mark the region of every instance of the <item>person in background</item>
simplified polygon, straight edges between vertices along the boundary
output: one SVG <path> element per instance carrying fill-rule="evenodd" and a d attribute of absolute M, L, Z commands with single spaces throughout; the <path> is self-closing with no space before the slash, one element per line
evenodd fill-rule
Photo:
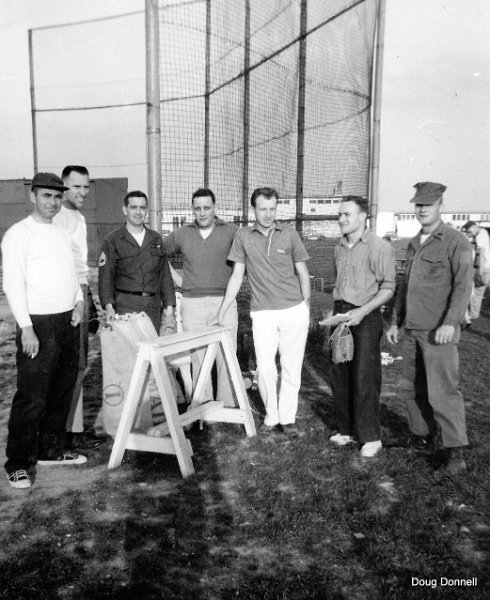
<path fill-rule="evenodd" d="M 330 364 L 330 380 L 336 413 L 338 431 L 329 440 L 340 447 L 356 441 L 362 443 L 361 456 L 368 459 L 376 456 L 382 448 L 380 418 L 380 397 L 382 377 L 380 343 L 383 331 L 383 324 L 380 308 L 393 297 L 395 289 L 396 267 L 394 251 L 390 243 L 380 239 L 367 228 L 369 204 L 365 198 L 358 196 L 345 196 L 340 203 L 339 224 L 342 236 L 335 250 L 336 283 L 333 291 L 334 315 L 343 314 L 352 334 L 354 343 L 354 353 L 352 361 Z"/>
<path fill-rule="evenodd" d="M 36 463 L 41 466 L 81 465 L 88 459 L 67 449 L 66 424 L 78 372 L 79 326 L 83 316 L 83 298 L 71 249 L 71 241 L 66 232 L 55 226 L 52 221 L 61 208 L 63 192 L 68 189 L 60 178 L 51 173 L 37 173 L 31 182 L 31 198 L 33 209 L 31 215 L 9 228 L 5 234 L 1 245 L 3 260 L 3 288 L 17 324 L 16 344 L 17 386 L 9 417 L 5 467 L 9 483 L 13 488 L 26 489 L 32 487 L 31 468 Z"/>
<path fill-rule="evenodd" d="M 60 211 L 53 217 L 53 223 L 67 232 L 71 240 L 72 247 L 78 279 L 83 293 L 84 301 L 84 314 L 80 327 L 79 370 L 71 407 L 67 422 L 68 438 L 73 448 L 84 450 L 97 448 L 102 444 L 103 440 L 92 433 L 84 431 L 83 390 L 83 382 L 87 366 L 88 356 L 89 330 L 89 299 L 90 291 L 88 283 L 89 268 L 88 263 L 87 230 L 85 218 L 81 212 L 90 191 L 89 173 L 86 167 L 79 165 L 67 165 L 62 172 L 62 181 L 67 188 L 64 194 Z"/>
<path fill-rule="evenodd" d="M 251 204 L 255 213 L 256 224 L 237 230 L 228 258 L 235 263 L 217 319 L 220 325 L 225 324 L 227 312 L 232 305 L 239 291 L 246 271 L 251 292 L 250 311 L 257 364 L 259 390 L 267 412 L 260 429 L 263 434 L 283 432 L 293 437 L 299 436 L 299 429 L 295 425 L 303 359 L 309 325 L 310 281 L 306 261 L 309 257 L 296 231 L 288 226 L 279 224 L 276 220 L 278 193 L 272 187 L 257 188 L 251 195 Z M 279 350 L 282 377 L 278 396 L 277 392 L 277 378 L 276 355 Z"/>
<path fill-rule="evenodd" d="M 225 293 L 232 271 L 232 264 L 227 259 L 236 231 L 236 226 L 226 222 L 216 216 L 216 201 L 214 193 L 208 189 L 201 188 L 194 192 L 192 199 L 192 209 L 195 219 L 192 223 L 186 224 L 174 231 L 164 239 L 164 248 L 168 258 L 180 253 L 183 259 L 181 316 L 184 332 L 204 328 L 214 323 Z M 224 360 L 219 352 L 216 359 L 217 373 L 216 400 L 222 401 L 225 406 L 234 406 L 235 404 Z M 236 301 L 233 302 L 225 317 L 223 325 L 231 327 L 231 338 L 236 352 L 237 344 L 238 318 Z M 195 386 L 204 355 L 203 349 L 192 352 L 193 382 Z M 206 392 L 206 399 L 213 399 L 211 381 Z"/>
<path fill-rule="evenodd" d="M 460 337 L 460 328 L 470 298 L 472 286 L 472 254 L 469 242 L 462 233 L 443 224 L 441 217 L 445 185 L 433 182 L 423 182 L 415 184 L 416 192 L 411 202 L 415 204 L 415 215 L 422 228 L 408 245 L 403 279 L 398 290 L 392 324 L 387 333 L 388 342 L 396 344 L 399 340 L 399 328 L 403 327 L 404 333 L 400 349 L 403 359 L 403 376 L 399 389 L 407 407 L 411 446 L 414 451 L 428 452 L 432 448 L 437 466 L 442 474 L 457 475 L 467 471 L 462 448 L 468 444 L 463 396 L 460 391 L 458 374 L 459 366 L 458 344 Z"/>
<path fill-rule="evenodd" d="M 484 296 L 486 289 L 490 282 L 490 235 L 489 231 L 472 221 L 469 221 L 463 225 L 462 230 L 468 237 L 475 247 L 474 272 L 474 284 L 468 310 L 465 316 L 465 327 L 470 327 L 473 321 L 479 317 Z"/>

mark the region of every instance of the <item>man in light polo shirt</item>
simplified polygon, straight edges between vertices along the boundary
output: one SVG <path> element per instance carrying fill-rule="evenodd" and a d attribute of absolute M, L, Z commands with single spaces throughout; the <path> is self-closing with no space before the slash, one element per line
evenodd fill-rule
<path fill-rule="evenodd" d="M 217 318 L 220 324 L 224 324 L 226 313 L 238 294 L 246 271 L 251 291 L 251 310 L 254 344 L 257 361 L 259 390 L 266 409 L 266 416 L 260 430 L 266 433 L 284 432 L 296 437 L 298 433 L 295 424 L 301 378 L 301 371 L 309 323 L 310 285 L 309 274 L 305 262 L 309 257 L 296 231 L 288 226 L 279 224 L 275 220 L 278 197 L 276 190 L 265 187 L 256 189 L 251 196 L 251 204 L 254 209 L 256 221 L 254 225 L 238 230 L 228 257 L 235 265 Z M 277 393 L 277 372 L 275 359 L 278 349 L 280 354 L 281 378 L 279 397 Z"/>

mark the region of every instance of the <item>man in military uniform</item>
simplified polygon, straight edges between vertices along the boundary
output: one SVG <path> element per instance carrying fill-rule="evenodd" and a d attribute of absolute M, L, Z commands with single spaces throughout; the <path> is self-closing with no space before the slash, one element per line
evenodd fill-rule
<path fill-rule="evenodd" d="M 405 273 L 398 292 L 391 326 L 387 332 L 388 342 L 397 343 L 399 339 L 398 327 L 403 327 L 404 333 L 400 350 L 403 357 L 403 378 L 400 382 L 399 393 L 405 399 L 413 450 L 428 450 L 432 444 L 442 473 L 458 475 L 467 471 L 462 449 L 468 445 L 463 397 L 459 388 L 459 366 L 458 345 L 460 337 L 460 328 L 472 290 L 472 255 L 469 242 L 461 233 L 444 225 L 442 218 L 444 185 L 432 182 L 420 182 L 415 185 L 416 193 L 411 202 L 415 203 L 415 215 L 422 229 L 408 244 L 405 266 Z"/>
<path fill-rule="evenodd" d="M 99 295 L 101 304 L 109 320 L 117 314 L 131 313 L 144 311 L 150 318 L 157 332 L 162 335 L 167 327 L 172 327 L 174 319 L 175 294 L 168 261 L 163 248 L 161 236 L 156 232 L 147 228 L 144 224 L 148 209 L 148 198 L 142 191 L 132 191 L 127 194 L 123 202 L 123 212 L 126 218 L 126 224 L 111 233 L 104 240 L 99 260 Z M 162 306 L 164 314 L 162 319 Z"/>

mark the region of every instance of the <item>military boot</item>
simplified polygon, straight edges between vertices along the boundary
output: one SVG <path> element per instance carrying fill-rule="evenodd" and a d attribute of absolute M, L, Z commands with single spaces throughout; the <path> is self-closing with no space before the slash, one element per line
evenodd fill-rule
<path fill-rule="evenodd" d="M 467 468 L 466 464 L 464 460 L 464 452 L 462 447 L 456 447 L 450 449 L 449 459 L 447 463 L 445 468 L 449 474 L 454 475 L 458 475 L 466 472 Z"/>
<path fill-rule="evenodd" d="M 463 474 L 466 472 L 467 468 L 466 464 L 464 460 L 463 449 L 462 447 L 455 447 L 451 448 L 444 448 L 444 454 L 446 459 L 444 464 L 439 470 L 439 474 L 444 475 L 455 476 Z"/>

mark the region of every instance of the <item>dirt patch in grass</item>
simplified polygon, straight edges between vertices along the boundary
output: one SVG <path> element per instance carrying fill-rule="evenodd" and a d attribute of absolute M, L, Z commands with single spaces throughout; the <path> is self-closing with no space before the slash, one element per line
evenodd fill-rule
<path fill-rule="evenodd" d="M 382 419 L 385 448 L 378 459 L 363 462 L 355 446 L 336 449 L 327 440 L 335 422 L 322 331 L 311 332 L 304 365 L 298 421 L 302 436 L 293 440 L 284 436 L 247 438 L 241 426 L 226 424 L 209 425 L 189 432 L 194 451 L 195 476 L 183 481 L 174 457 L 126 451 L 122 467 L 108 472 L 109 442 L 90 454 L 86 467 L 38 468 L 35 485 L 27 492 L 11 490 L 5 479 L 0 480 L 0 599 L 186 599 L 365 599 L 487 598 L 490 594 L 489 563 L 490 541 L 489 489 L 490 407 L 489 390 L 490 320 L 487 314 L 461 335 L 461 385 L 466 401 L 470 446 L 467 452 L 468 474 L 456 480 L 438 480 L 424 458 L 409 454 L 405 444 L 408 432 L 404 408 L 396 394 L 401 362 L 383 368 Z M 8 318 L 1 323 L 0 404 L 0 461 L 4 461 L 7 419 L 15 384 L 14 324 Z M 92 426 L 100 408 L 101 362 L 97 337 L 92 338 L 87 386 L 87 426 Z M 250 402 L 258 422 L 263 408 L 257 392 L 249 390 Z M 477 580 L 477 585 L 442 585 L 440 578 Z M 436 587 L 413 585 L 413 578 L 437 583 Z"/>

